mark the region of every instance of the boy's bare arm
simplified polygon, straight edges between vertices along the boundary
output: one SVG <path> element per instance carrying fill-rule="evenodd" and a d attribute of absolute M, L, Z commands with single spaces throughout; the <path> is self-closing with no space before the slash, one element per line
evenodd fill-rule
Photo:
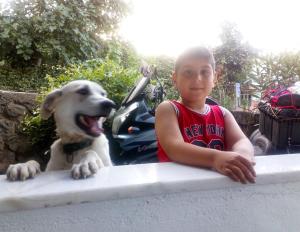
<path fill-rule="evenodd" d="M 225 111 L 225 115 L 224 119 L 225 123 L 225 141 L 227 148 L 227 150 L 236 152 L 246 158 L 250 161 L 254 162 L 254 150 L 252 145 L 248 138 L 245 135 L 240 128 L 231 112 L 224 108 L 223 108 Z"/>

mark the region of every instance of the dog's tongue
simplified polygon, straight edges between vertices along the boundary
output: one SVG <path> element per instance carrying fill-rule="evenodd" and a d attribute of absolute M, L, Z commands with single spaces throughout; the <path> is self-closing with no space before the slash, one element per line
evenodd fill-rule
<path fill-rule="evenodd" d="M 85 116 L 85 121 L 88 125 L 90 130 L 93 134 L 101 134 L 99 133 L 103 132 L 102 128 L 100 128 L 98 122 L 99 118 L 97 117 L 95 117 Z"/>

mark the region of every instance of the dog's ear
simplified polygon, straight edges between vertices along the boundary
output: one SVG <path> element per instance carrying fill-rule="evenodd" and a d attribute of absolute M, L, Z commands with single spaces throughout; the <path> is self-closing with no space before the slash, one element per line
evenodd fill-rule
<path fill-rule="evenodd" d="M 57 89 L 48 94 L 45 99 L 41 106 L 41 115 L 42 119 L 48 119 L 52 114 L 54 110 L 55 106 L 55 105 L 57 101 L 62 95 L 62 91 L 58 89 Z"/>

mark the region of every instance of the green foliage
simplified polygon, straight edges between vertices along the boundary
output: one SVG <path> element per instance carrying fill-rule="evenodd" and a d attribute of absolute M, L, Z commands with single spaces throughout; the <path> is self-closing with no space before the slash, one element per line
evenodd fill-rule
<path fill-rule="evenodd" d="M 121 48 L 121 41 L 119 48 L 112 46 L 110 41 L 106 39 L 113 37 L 120 21 L 126 14 L 128 9 L 125 3 L 120 0 L 78 0 L 16 0 L 11 2 L 9 7 L 5 10 L 0 4 L 0 88 L 5 89 L 19 91 L 36 91 L 47 83 L 46 74 L 53 76 L 57 75 L 63 70 L 59 67 L 97 57 L 102 57 L 114 47 L 118 52 Z"/>
<path fill-rule="evenodd" d="M 50 119 L 46 120 L 41 119 L 39 109 L 38 109 L 31 114 L 33 115 L 26 115 L 21 124 L 21 128 L 20 129 L 23 134 L 29 138 L 32 146 L 31 147 L 30 155 L 35 157 L 41 165 L 41 168 L 43 171 L 50 157 L 49 154 L 45 154 L 47 150 L 49 150 L 52 143 L 57 138 L 55 130 L 55 125 L 53 117 L 50 117 Z"/>
<path fill-rule="evenodd" d="M 212 97 L 217 100 L 219 104 L 226 108 L 230 110 L 233 110 L 235 107 L 234 100 L 234 96 L 233 94 L 231 95 L 228 94 L 228 88 L 232 89 L 234 87 L 231 85 L 229 85 L 225 83 L 222 84 L 218 83 L 213 90 L 211 94 Z"/>
<path fill-rule="evenodd" d="M 114 61 L 109 59 L 96 59 L 94 60 L 90 60 L 80 64 L 72 65 L 63 72 L 63 73 L 56 77 L 47 76 L 48 83 L 50 89 L 58 88 L 72 80 L 85 79 L 97 82 L 101 84 L 108 93 L 108 97 L 115 101 L 119 105 L 123 99 L 133 85 L 139 74 L 137 67 L 127 68 L 122 67 Z"/>
<path fill-rule="evenodd" d="M 252 69 L 254 61 L 257 55 L 252 47 L 248 44 L 243 42 L 241 33 L 237 29 L 235 24 L 229 23 L 225 23 L 222 30 L 221 38 L 222 44 L 214 49 L 214 53 L 217 65 L 217 73 L 218 79 L 217 86 L 214 90 L 212 94 L 219 102 L 222 105 L 227 105 L 228 109 L 233 108 L 234 96 L 234 83 L 238 82 L 243 83 L 247 78 Z"/>
<path fill-rule="evenodd" d="M 129 42 L 125 41 L 118 37 L 114 37 L 114 38 L 108 41 L 106 41 L 105 46 L 103 50 L 100 55 L 100 57 L 106 57 L 106 58 L 114 61 L 124 68 L 137 68 L 140 63 L 140 58 L 133 47 Z"/>
<path fill-rule="evenodd" d="M 237 29 L 235 25 L 230 23 L 226 23 L 223 27 L 223 31 L 221 35 L 222 45 L 221 45 L 215 49 L 215 57 L 217 65 L 221 66 L 222 70 L 222 75 L 223 79 L 227 82 L 241 82 L 246 80 L 248 73 L 251 71 L 254 58 L 257 57 L 252 47 L 248 44 L 242 42 L 242 37 L 240 33 Z"/>
<path fill-rule="evenodd" d="M 123 1 L 119 0 L 16 0 L 11 3 L 10 9 L 6 10 L 0 10 L 0 43 L 1 47 L 0 52 L 0 61 L 13 67 L 28 66 L 38 66 L 42 64 L 55 65 L 59 64 L 63 65 L 96 57 L 99 49 L 103 46 L 101 36 L 107 38 L 113 35 L 120 21 L 127 12 L 127 7 Z"/>
<path fill-rule="evenodd" d="M 156 67 L 158 75 L 158 77 L 162 84 L 166 95 L 165 98 L 168 99 L 178 99 L 179 96 L 172 82 L 172 74 L 174 70 L 174 68 L 175 60 L 170 57 L 162 56 L 160 57 L 151 57 L 146 59 L 147 63 Z"/>
<path fill-rule="evenodd" d="M 62 70 L 62 68 L 58 66 L 49 67 L 46 65 L 42 65 L 39 67 L 23 67 L 12 69 L 9 65 L 0 65 L 0 89 L 7 90 L 19 91 L 30 92 L 36 92 L 43 86 L 47 85 L 46 74 L 50 74 L 54 76 L 58 75 Z"/>
<path fill-rule="evenodd" d="M 266 55 L 256 59 L 253 70 L 249 75 L 249 79 L 251 82 L 251 86 L 256 90 L 258 94 L 262 92 L 268 88 L 277 85 L 282 85 L 287 87 L 293 85 L 295 82 L 300 80 L 300 52 L 295 53 L 284 53 L 277 55 Z"/>
<path fill-rule="evenodd" d="M 31 143 L 36 147 L 41 148 L 41 147 L 46 149 L 50 147 L 51 144 L 56 137 L 54 120 L 52 116 L 49 120 L 42 120 L 40 116 L 39 110 L 35 111 L 30 117 L 28 114 L 22 122 L 21 127 L 21 131 L 26 135 L 31 138 Z"/>

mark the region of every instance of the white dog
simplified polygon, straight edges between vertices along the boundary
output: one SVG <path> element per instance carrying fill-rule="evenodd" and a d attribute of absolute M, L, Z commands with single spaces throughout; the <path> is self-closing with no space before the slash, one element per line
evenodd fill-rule
<path fill-rule="evenodd" d="M 85 80 L 78 80 L 69 83 L 60 89 L 55 90 L 48 95 L 41 107 L 41 115 L 43 119 L 48 119 L 54 113 L 55 120 L 58 134 L 60 138 L 53 143 L 51 147 L 51 157 L 46 167 L 46 171 L 71 169 L 71 174 L 74 179 L 85 178 L 94 174 L 102 167 L 112 165 L 109 153 L 108 141 L 103 133 L 102 125 L 105 119 L 110 113 L 115 106 L 114 102 L 106 98 L 106 91 L 99 85 L 93 82 Z M 23 180 L 34 177 L 40 170 L 40 165 L 35 161 L 32 160 L 25 163 L 10 165 L 7 171 L 7 179 L 12 181 L 17 180 Z"/>

